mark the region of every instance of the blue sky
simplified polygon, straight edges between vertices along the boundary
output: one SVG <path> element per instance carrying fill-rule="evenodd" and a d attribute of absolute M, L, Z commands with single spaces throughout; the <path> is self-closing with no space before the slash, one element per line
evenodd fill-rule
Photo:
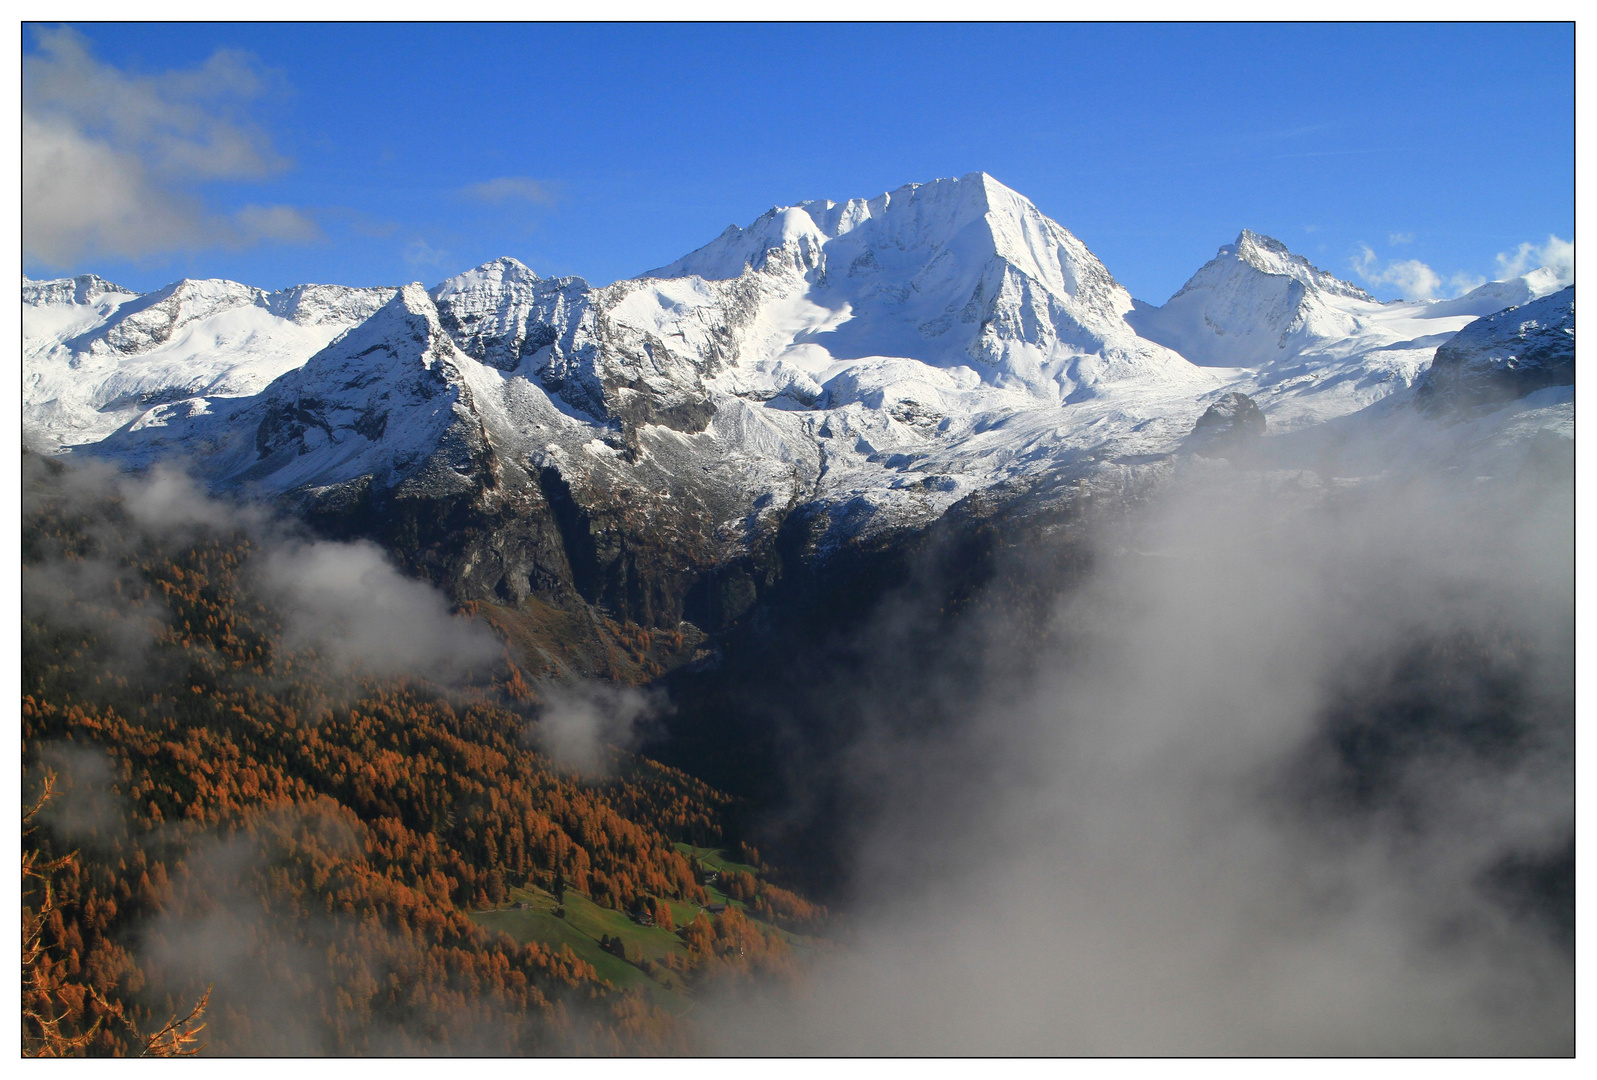
<path fill-rule="evenodd" d="M 309 280 L 360 285 L 435 281 L 504 253 L 546 275 L 577 274 L 601 284 L 666 263 L 777 204 L 874 195 L 910 182 L 986 170 L 1080 236 L 1137 298 L 1161 303 L 1243 226 L 1269 235 L 1384 298 L 1427 292 L 1441 297 L 1495 276 L 1529 244 L 1532 263 L 1553 235 L 1573 241 L 1573 31 L 1569 25 L 1173 26 L 1121 25 L 93 25 L 25 30 L 24 149 L 25 270 L 34 277 L 90 271 L 144 290 L 181 277 L 227 277 L 272 289 Z"/>

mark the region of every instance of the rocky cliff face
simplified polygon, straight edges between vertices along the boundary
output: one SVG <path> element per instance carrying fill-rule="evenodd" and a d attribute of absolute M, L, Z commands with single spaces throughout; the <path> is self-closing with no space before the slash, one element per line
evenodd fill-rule
<path fill-rule="evenodd" d="M 25 306 L 36 308 L 52 305 L 90 305 L 103 297 L 130 298 L 139 295 L 133 291 L 111 283 L 92 274 L 84 274 L 73 278 L 39 281 L 25 279 L 22 291 L 22 301 Z"/>

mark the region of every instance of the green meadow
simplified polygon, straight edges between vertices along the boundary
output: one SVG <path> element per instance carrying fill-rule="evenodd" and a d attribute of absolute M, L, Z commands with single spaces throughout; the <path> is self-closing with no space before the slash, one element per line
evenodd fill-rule
<path fill-rule="evenodd" d="M 689 990 L 679 974 L 657 965 L 669 955 L 685 962 L 690 953 L 676 933 L 654 926 L 639 925 L 624 913 L 595 904 L 585 896 L 568 889 L 561 904 L 548 892 L 536 887 L 510 888 L 507 901 L 499 908 L 470 912 L 472 918 L 486 929 L 505 933 L 518 942 L 536 942 L 554 948 L 564 945 L 594 967 L 600 978 L 620 989 L 638 988 L 648 993 L 656 1004 L 679 1016 L 693 1007 Z M 757 872 L 755 867 L 730 860 L 723 851 L 677 843 L 675 848 L 709 870 Z M 685 926 L 701 914 L 699 904 L 667 899 L 676 927 Z M 704 887 L 711 904 L 727 904 L 747 913 L 745 904 L 730 899 L 712 884 Z M 623 942 L 626 960 L 602 948 L 600 942 L 606 936 Z M 774 927 L 790 944 L 801 948 L 810 943 L 805 938 Z M 517 910 L 513 905 L 519 901 L 526 906 Z M 563 905 L 564 915 L 554 914 Z"/>

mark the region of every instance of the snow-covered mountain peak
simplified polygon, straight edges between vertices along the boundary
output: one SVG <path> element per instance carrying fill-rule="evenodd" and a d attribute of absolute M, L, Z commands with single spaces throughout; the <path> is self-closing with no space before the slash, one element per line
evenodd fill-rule
<path fill-rule="evenodd" d="M 524 358 L 550 345 L 559 336 L 554 327 L 566 323 L 575 309 L 584 307 L 591 290 L 581 278 L 544 279 L 514 258 L 502 257 L 441 282 L 430 291 L 442 324 L 462 350 L 477 360 L 507 371 L 517 368 Z"/>
<path fill-rule="evenodd" d="M 1573 269 L 1543 266 L 1525 274 L 1502 280 L 1488 282 L 1454 299 L 1434 302 L 1428 309 L 1436 315 L 1466 315 L 1483 316 L 1490 315 L 1510 307 L 1517 307 L 1556 293 L 1574 283 Z"/>
<path fill-rule="evenodd" d="M 544 279 L 514 257 L 505 256 L 490 261 L 463 273 L 447 279 L 433 288 L 430 292 L 435 299 L 478 293 L 498 292 L 517 288 L 534 286 Z"/>
<path fill-rule="evenodd" d="M 1295 279 L 1309 289 L 1332 295 L 1372 302 L 1378 302 L 1368 292 L 1315 266 L 1305 258 L 1290 251 L 1285 244 L 1273 238 L 1244 229 L 1233 244 L 1222 246 L 1215 258 L 1181 289 L 1181 293 L 1217 275 L 1203 273 L 1213 267 L 1217 270 L 1231 270 L 1226 261 L 1232 260 L 1261 273 Z"/>
<path fill-rule="evenodd" d="M 1467 301 L 1382 303 L 1363 290 L 1316 267 L 1275 239 L 1245 229 L 1234 243 L 1223 246 L 1162 308 L 1139 304 L 1128 320 L 1140 335 L 1168 346 L 1198 365 L 1239 370 L 1234 388 L 1251 396 L 1268 417 L 1272 431 L 1283 432 L 1350 413 L 1412 385 L 1430 363 L 1438 346 L 1477 315 L 1499 310 L 1512 300 L 1486 287 Z"/>
<path fill-rule="evenodd" d="M 424 286 L 414 282 L 395 291 L 376 312 L 255 394 L 222 401 L 202 395 L 158 403 L 93 449 L 135 464 L 155 460 L 177 448 L 204 459 L 206 469 L 218 482 L 248 486 L 270 495 L 345 482 L 363 476 L 377 476 L 387 485 L 396 484 L 436 458 L 452 424 L 471 415 L 472 394 L 463 368 L 483 372 L 457 349 L 441 325 L 437 308 Z M 456 476 L 445 485 L 465 482 Z"/>
<path fill-rule="evenodd" d="M 791 249 L 813 257 L 828 238 L 817 225 L 803 205 L 772 208 L 745 228 L 730 224 L 715 240 L 668 265 L 646 272 L 641 278 L 668 279 L 696 277 L 709 281 L 736 279 L 749 270 L 759 271 L 765 268 L 773 251 Z"/>
<path fill-rule="evenodd" d="M 1235 242 L 1224 246 L 1161 308 L 1140 305 L 1129 319 L 1139 334 L 1172 348 L 1195 363 L 1208 366 L 1249 367 L 1276 363 L 1321 343 L 1358 336 L 1363 319 L 1371 318 L 1383 306 L 1365 291 L 1322 270 L 1275 239 L 1244 229 Z"/>
<path fill-rule="evenodd" d="M 32 282 L 24 285 L 24 419 L 41 447 L 97 442 L 153 407 L 206 396 L 231 397 L 257 393 L 277 377 L 296 368 L 348 328 L 363 322 L 394 294 L 393 289 L 364 289 L 330 285 L 305 285 L 272 293 L 223 279 L 183 280 L 143 295 L 122 290 L 91 275 L 55 282 Z"/>
<path fill-rule="evenodd" d="M 93 274 L 85 274 L 70 278 L 46 280 L 36 280 L 23 277 L 22 302 L 27 305 L 64 304 L 89 305 L 107 295 L 125 299 L 139 295 L 133 291 L 107 281 Z"/>
<path fill-rule="evenodd" d="M 963 176 L 910 184 L 870 199 L 820 200 L 773 208 L 746 227 L 730 226 L 712 242 L 674 262 L 641 275 L 647 278 L 670 279 L 694 276 L 713 281 L 735 279 L 747 271 L 762 271 L 779 249 L 793 254 L 779 266 L 803 273 L 823 265 L 828 276 L 841 272 L 854 276 L 881 267 L 883 254 L 898 268 L 927 265 L 945 253 L 978 264 L 997 256 L 1059 292 L 1072 293 L 1079 275 L 1072 264 L 1080 262 L 1088 276 L 1114 281 L 1094 256 L 1064 228 L 1041 214 L 1029 200 L 981 171 Z"/>
<path fill-rule="evenodd" d="M 870 199 L 808 202 L 769 211 L 745 228 L 731 227 L 710 244 L 646 276 L 655 281 L 744 282 L 733 304 L 744 332 L 737 352 L 742 365 L 819 374 L 834 363 L 880 356 L 901 357 L 944 368 L 972 365 L 983 380 L 1056 401 L 1121 378 L 1157 372 L 1178 382 L 1193 380 L 1188 364 L 1136 336 L 1124 319 L 1133 306 L 1130 296 L 1079 239 L 1040 212 L 1029 200 L 981 171 L 960 177 L 910 184 Z M 1078 363 L 1084 357 L 1106 358 L 1108 362 Z M 680 309 L 687 297 L 667 304 Z"/>
<path fill-rule="evenodd" d="M 403 351 L 402 343 L 414 343 L 423 347 L 423 358 L 437 342 L 446 341 L 447 337 L 440 323 L 439 310 L 429 292 L 419 283 L 412 283 L 398 289 L 386 303 L 368 318 L 350 330 L 334 344 L 333 348 L 343 355 L 362 355 L 379 347 L 395 353 Z"/>
<path fill-rule="evenodd" d="M 1058 295 L 1075 296 L 1084 281 L 1091 281 L 1107 301 L 1109 292 L 1122 291 L 1099 260 L 1069 231 L 1041 213 L 1031 201 L 985 173 L 977 172 L 962 177 L 906 186 L 870 202 L 840 217 L 841 222 L 858 218 L 851 228 L 837 233 L 874 253 L 877 260 L 895 250 L 928 256 L 930 261 L 951 256 L 967 263 L 985 263 L 997 257 Z M 1128 295 L 1123 305 L 1109 299 L 1115 319 L 1130 306 Z"/>
<path fill-rule="evenodd" d="M 123 355 L 145 352 L 166 342 L 182 327 L 233 308 L 265 305 L 266 293 L 262 290 L 224 279 L 184 279 L 123 304 L 102 339 L 105 344 Z"/>

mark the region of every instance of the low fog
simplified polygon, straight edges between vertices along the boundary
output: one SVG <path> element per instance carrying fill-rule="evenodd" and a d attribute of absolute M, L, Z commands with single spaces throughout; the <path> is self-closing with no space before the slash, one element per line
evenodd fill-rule
<path fill-rule="evenodd" d="M 344 542 L 283 542 L 265 552 L 260 576 L 267 592 L 285 611 L 284 641 L 291 648 L 313 648 L 341 667 L 378 676 L 418 673 L 439 681 L 454 681 L 498 658 L 501 648 L 491 632 L 481 624 L 453 618 L 443 595 L 430 585 L 402 576 L 379 547 L 368 541 Z"/>
<path fill-rule="evenodd" d="M 58 466 L 31 455 L 24 462 L 24 513 L 33 513 L 40 495 L 41 469 L 63 470 L 48 483 L 62 516 L 77 518 L 94 543 L 86 557 L 64 557 L 53 551 L 32 551 L 23 578 L 24 615 L 92 628 L 102 647 L 116 653 L 131 674 L 138 674 L 166 615 L 161 604 L 130 603 L 139 576 L 125 561 L 153 540 L 182 546 L 209 536 L 243 534 L 253 548 L 245 569 L 260 594 L 282 618 L 284 644 L 293 651 L 313 651 L 335 672 L 353 677 L 410 675 L 445 685 L 457 683 L 493 664 L 503 653 L 496 636 L 483 624 L 451 615 L 446 598 L 432 586 L 405 576 L 382 550 L 368 541 L 338 542 L 310 538 L 289 521 L 269 515 L 262 507 L 210 498 L 181 470 L 160 466 L 143 474 L 122 474 L 99 462 Z M 105 515 L 100 508 L 107 498 L 114 498 L 121 514 Z"/>
<path fill-rule="evenodd" d="M 1028 654 L 1002 616 L 962 628 L 982 675 L 949 721 L 909 735 L 889 699 L 855 709 L 881 719 L 853 741 L 852 782 L 879 808 L 853 858 L 854 899 L 846 905 L 849 946 L 822 959 L 799 995 L 718 1001 L 699 1018 L 726 1053 L 1188 1055 L 1570 1054 L 1573 1047 L 1573 522 L 1566 439 L 1506 450 L 1488 477 L 1431 433 L 1406 431 L 1380 478 L 1356 482 L 1314 473 L 1188 459 L 1146 511 L 1098 530 L 1093 572 L 1053 610 L 1047 645 Z M 913 667 L 919 623 L 886 614 L 875 628 L 877 663 L 901 667 L 855 688 L 865 700 L 896 680 L 939 677 Z"/>
<path fill-rule="evenodd" d="M 527 738 L 564 770 L 591 775 L 605 775 L 613 761 L 608 749 L 634 750 L 649 732 L 653 721 L 669 708 L 664 692 L 590 681 L 566 684 L 549 684 L 541 690 L 543 702 L 536 721 L 527 728 Z"/>

